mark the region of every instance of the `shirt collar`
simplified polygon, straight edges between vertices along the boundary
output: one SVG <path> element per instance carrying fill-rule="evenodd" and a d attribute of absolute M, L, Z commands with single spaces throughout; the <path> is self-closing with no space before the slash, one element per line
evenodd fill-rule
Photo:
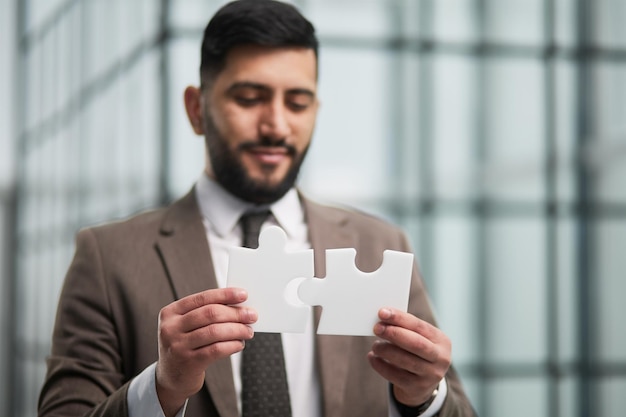
<path fill-rule="evenodd" d="M 242 214 L 249 210 L 270 209 L 276 224 L 283 228 L 288 236 L 294 236 L 297 232 L 298 225 L 304 223 L 304 216 L 302 204 L 295 188 L 291 188 L 283 197 L 269 206 L 265 205 L 261 206 L 241 200 L 228 192 L 216 181 L 203 173 L 196 185 L 196 197 L 202 214 L 217 234 L 223 237 L 232 234 Z"/>

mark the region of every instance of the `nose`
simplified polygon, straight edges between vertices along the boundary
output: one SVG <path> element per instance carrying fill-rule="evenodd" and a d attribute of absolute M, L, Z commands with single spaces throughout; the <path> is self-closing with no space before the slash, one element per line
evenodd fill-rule
<path fill-rule="evenodd" d="M 283 102 L 275 99 L 268 103 L 263 110 L 263 113 L 261 117 L 259 128 L 261 136 L 277 140 L 283 140 L 288 138 L 291 133 L 291 129 L 288 118 L 288 110 Z"/>

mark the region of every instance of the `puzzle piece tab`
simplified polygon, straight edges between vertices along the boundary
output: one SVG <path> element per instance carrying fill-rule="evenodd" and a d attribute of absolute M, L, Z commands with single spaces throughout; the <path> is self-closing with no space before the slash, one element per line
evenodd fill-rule
<path fill-rule="evenodd" d="M 326 279 L 313 278 L 305 280 L 299 285 L 298 295 L 304 303 L 312 305 L 321 305 L 323 309 L 317 333 L 320 334 L 373 336 L 373 327 L 378 321 L 378 310 L 383 307 L 392 307 L 407 312 L 413 261 L 413 254 L 388 250 L 383 252 L 383 263 L 377 271 L 365 273 L 357 269 L 355 263 L 356 249 L 345 249 L 326 250 Z"/>
<path fill-rule="evenodd" d="M 314 259 L 313 250 L 306 250 L 294 252 L 286 252 L 285 248 L 287 241 L 286 233 L 279 227 L 273 225 L 263 230 L 259 237 L 259 249 L 239 248 L 231 248 L 227 278 L 227 286 L 232 287 L 239 287 L 247 290 L 249 296 L 247 301 L 241 304 L 253 307 L 258 313 L 258 321 L 252 326 L 256 332 L 284 332 L 301 333 L 305 330 L 310 314 L 311 307 L 300 303 L 297 297 L 290 297 L 288 293 L 293 286 L 289 283 L 296 278 L 312 278 L 314 274 Z"/>

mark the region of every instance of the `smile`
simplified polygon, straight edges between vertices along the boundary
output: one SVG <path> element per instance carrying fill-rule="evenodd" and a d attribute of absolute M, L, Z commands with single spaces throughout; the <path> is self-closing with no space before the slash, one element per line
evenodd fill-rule
<path fill-rule="evenodd" d="M 251 147 L 246 150 L 253 158 L 263 164 L 275 165 L 280 163 L 290 156 L 289 149 L 281 146 L 265 147 L 267 146 L 254 146 L 256 147 Z"/>

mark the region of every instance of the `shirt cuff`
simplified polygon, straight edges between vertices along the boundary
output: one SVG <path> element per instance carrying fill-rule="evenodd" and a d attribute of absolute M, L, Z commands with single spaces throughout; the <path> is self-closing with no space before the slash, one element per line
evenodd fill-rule
<path fill-rule="evenodd" d="M 418 416 L 420 417 L 433 417 L 437 415 L 441 409 L 446 398 L 447 394 L 447 384 L 445 378 L 440 381 L 438 387 L 438 391 L 433 401 L 429 407 L 425 411 Z M 400 413 L 395 404 L 394 400 L 390 397 L 389 404 L 389 417 L 402 417 Z"/>
<path fill-rule="evenodd" d="M 127 397 L 129 417 L 141 417 L 146 416 L 165 417 L 164 413 L 161 407 L 156 391 L 156 381 L 155 376 L 156 366 L 156 362 L 149 366 L 132 380 L 129 386 Z M 178 412 L 175 417 L 184 417 L 188 401 L 186 401 L 184 405 Z"/>

